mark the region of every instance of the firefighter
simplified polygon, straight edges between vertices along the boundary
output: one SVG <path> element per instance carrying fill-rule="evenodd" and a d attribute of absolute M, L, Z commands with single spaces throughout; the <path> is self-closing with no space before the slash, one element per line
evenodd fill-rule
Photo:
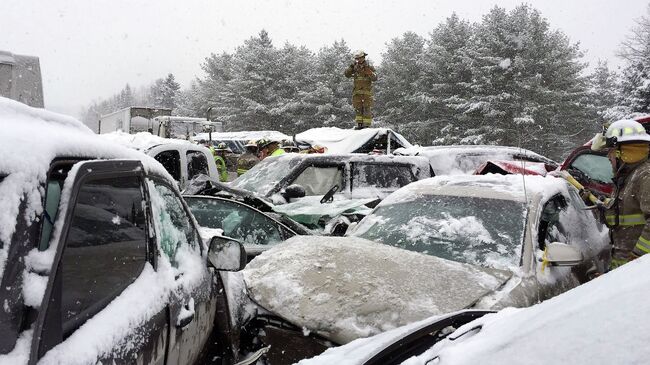
<path fill-rule="evenodd" d="M 364 57 L 368 55 L 363 51 L 357 51 L 354 55 L 355 62 L 346 69 L 344 74 L 348 78 L 354 77 L 352 99 L 352 103 L 355 110 L 355 115 L 356 129 L 371 127 L 372 119 L 371 109 L 373 105 L 373 101 L 372 82 L 377 80 L 375 68 L 368 63 Z"/>
<path fill-rule="evenodd" d="M 650 162 L 648 158 L 650 146 L 650 137 L 641 124 L 633 120 L 620 120 L 611 124 L 604 134 L 597 135 L 592 144 L 592 149 L 598 150 L 609 146 L 609 156 L 614 172 L 614 189 L 611 202 L 607 207 L 605 214 L 607 224 L 610 228 L 613 246 L 610 270 L 620 266 L 640 256 L 650 252 Z"/>
<path fill-rule="evenodd" d="M 226 159 L 226 154 L 232 152 L 225 143 L 222 142 L 218 144 L 213 153 L 215 162 L 216 163 L 219 176 L 219 180 L 222 182 L 228 182 L 228 174 L 226 162 L 225 157 Z"/>
<path fill-rule="evenodd" d="M 281 147 L 285 152 L 290 153 L 296 153 L 300 152 L 300 150 L 296 144 L 291 140 L 283 140 Z"/>
<path fill-rule="evenodd" d="M 249 140 L 245 146 L 246 152 L 239 157 L 237 161 L 237 172 L 238 176 L 242 175 L 252 168 L 259 162 L 258 153 L 258 148 L 257 144 L 255 140 Z"/>
<path fill-rule="evenodd" d="M 279 143 L 280 142 L 264 138 L 257 142 L 259 150 L 259 155 L 260 161 L 269 156 L 277 156 L 281 155 L 285 153 L 285 151 L 279 147 Z"/>

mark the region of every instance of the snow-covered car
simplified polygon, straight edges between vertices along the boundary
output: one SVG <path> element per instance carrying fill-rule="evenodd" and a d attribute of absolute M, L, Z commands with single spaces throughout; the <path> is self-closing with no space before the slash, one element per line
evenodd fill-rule
<path fill-rule="evenodd" d="M 407 156 L 424 156 L 428 158 L 434 171 L 435 175 L 466 174 L 472 174 L 483 164 L 491 160 L 514 161 L 525 163 L 527 162 L 544 164 L 547 171 L 551 171 L 557 168 L 558 164 L 552 160 L 529 150 L 523 148 L 503 146 L 473 145 L 453 145 L 451 146 L 435 146 L 403 148 L 396 150 L 393 154 Z"/>
<path fill-rule="evenodd" d="M 0 247 L 0 302 L 4 305 L 0 315 L 0 364 L 157 364 L 198 363 L 213 350 L 221 356 L 229 355 L 224 334 L 229 331 L 230 317 L 224 309 L 225 297 L 219 270 L 239 270 L 246 262 L 242 246 L 216 236 L 207 246 L 201 241 L 195 221 L 180 195 L 174 181 L 164 168 L 151 157 L 100 138 L 80 122 L 72 118 L 29 107 L 8 99 L 0 98 Z"/>
<path fill-rule="evenodd" d="M 638 304 L 650 302 L 650 256 L 646 255 L 590 282 L 530 308 L 519 309 L 509 308 L 493 314 L 488 311 L 469 310 L 442 316 L 436 316 L 368 338 L 359 339 L 340 347 L 328 350 L 316 358 L 301 361 L 298 365 L 398 365 L 425 365 L 429 364 L 450 365 L 473 364 L 646 364 L 650 355 L 646 340 L 650 335 L 650 327 L 640 324 L 639 317 L 629 314 L 638 311 Z"/>
<path fill-rule="evenodd" d="M 208 148 L 185 140 L 159 137 L 146 132 L 142 132 L 134 134 L 130 134 L 119 131 L 100 135 L 100 137 L 115 143 L 138 150 L 152 157 L 163 165 L 175 181 L 179 183 L 181 190 L 186 188 L 189 181 L 200 175 L 205 175 L 219 179 L 217 167 L 211 152 Z"/>
<path fill-rule="evenodd" d="M 250 298 L 262 308 L 261 313 L 269 313 L 335 344 L 342 344 L 429 317 L 468 308 L 495 309 L 511 306 L 526 307 L 552 297 L 603 273 L 608 265 L 610 247 L 606 229 L 585 206 L 577 191 L 564 180 L 551 177 L 513 175 L 458 175 L 435 177 L 410 184 L 387 197 L 345 237 L 293 237 L 255 258 L 243 272 Z M 279 356 L 277 350 L 290 359 L 291 351 L 275 343 L 268 356 Z M 272 332 L 273 323 L 260 325 L 263 333 Z M 326 348 L 327 342 L 314 337 L 319 349 Z"/>
<path fill-rule="evenodd" d="M 432 173 L 427 158 L 412 156 L 398 156 L 351 154 L 298 154 L 292 153 L 274 157 L 268 157 L 230 184 L 233 188 L 251 192 L 259 196 L 269 198 L 275 204 L 274 211 L 284 214 L 312 229 L 323 229 L 333 219 L 342 215 L 354 221 L 371 211 L 366 205 L 373 205 L 394 191 L 412 182 L 431 177 Z M 292 195 L 289 186 L 298 187 L 298 191 L 305 191 L 301 196 Z M 324 199 L 326 195 L 332 199 Z"/>
<path fill-rule="evenodd" d="M 251 206 L 233 199 L 202 195 L 184 195 L 183 197 L 200 227 L 204 240 L 209 240 L 216 234 L 221 234 L 239 241 L 243 243 L 249 260 L 263 251 L 278 243 L 296 235 L 311 235 L 313 232 L 297 223 L 290 224 L 285 219 L 283 223 L 268 213 L 263 212 Z"/>
<path fill-rule="evenodd" d="M 390 129 L 384 128 L 366 128 L 358 130 L 352 129 L 342 129 L 334 127 L 324 127 L 311 129 L 295 135 L 295 141 L 303 149 L 312 146 L 321 146 L 326 148 L 326 153 L 340 154 L 353 153 L 377 153 L 390 154 L 395 150 L 399 148 L 409 148 L 413 146 L 400 134 Z"/>

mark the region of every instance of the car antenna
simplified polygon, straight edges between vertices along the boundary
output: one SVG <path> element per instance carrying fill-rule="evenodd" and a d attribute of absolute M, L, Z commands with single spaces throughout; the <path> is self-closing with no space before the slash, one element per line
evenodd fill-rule
<path fill-rule="evenodd" d="M 528 198 L 527 193 L 526 182 L 525 178 L 526 172 L 525 168 L 526 160 L 525 158 L 522 158 L 522 177 L 524 193 L 525 201 L 527 205 L 528 203 Z M 525 156 L 525 152 L 523 152 L 522 143 L 523 136 L 523 131 L 518 131 L 520 132 L 518 137 L 518 148 L 520 149 L 520 153 Z"/>

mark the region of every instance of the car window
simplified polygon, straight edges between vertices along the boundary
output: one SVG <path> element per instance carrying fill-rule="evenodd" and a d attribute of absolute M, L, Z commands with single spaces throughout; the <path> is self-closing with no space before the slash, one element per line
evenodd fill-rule
<path fill-rule="evenodd" d="M 224 235 L 241 241 L 246 244 L 265 245 L 273 244 L 282 241 L 282 236 L 279 229 L 280 224 L 262 213 L 242 204 L 226 200 L 218 199 L 186 197 L 186 201 L 197 221 L 200 226 L 216 229 L 223 229 Z"/>
<path fill-rule="evenodd" d="M 169 150 L 171 151 L 165 151 L 158 153 L 155 157 L 156 160 L 161 163 L 164 167 L 176 181 L 180 181 L 181 176 L 180 161 L 180 155 L 178 151 Z"/>
<path fill-rule="evenodd" d="M 302 171 L 301 173 L 291 184 L 301 185 L 305 190 L 306 196 L 320 195 L 324 195 L 335 185 L 339 185 L 339 191 L 342 191 L 344 187 L 343 178 L 343 168 L 338 166 L 327 167 L 309 166 Z"/>
<path fill-rule="evenodd" d="M 405 165 L 366 163 L 356 163 L 353 165 L 352 180 L 352 189 L 363 187 L 390 188 L 399 188 L 407 185 L 416 180 L 411 170 L 411 166 Z"/>
<path fill-rule="evenodd" d="M 589 179 L 604 183 L 612 183 L 613 177 L 613 171 L 612 166 L 607 156 L 585 153 L 576 157 L 570 165 L 570 167 L 578 170 L 585 174 Z"/>
<path fill-rule="evenodd" d="M 200 174 L 209 175 L 208 168 L 208 162 L 205 156 L 205 154 L 199 151 L 187 151 L 187 160 L 188 180 L 192 179 L 196 176 Z"/>
<path fill-rule="evenodd" d="M 568 205 L 566 200 L 563 196 L 559 195 L 549 200 L 543 207 L 538 230 L 538 242 L 540 250 L 544 250 L 547 244 L 554 242 L 568 243 L 568 238 L 566 233 L 565 220 L 562 213 L 565 212 Z"/>
<path fill-rule="evenodd" d="M 64 329 L 74 329 L 102 308 L 138 277 L 147 260 L 147 234 L 141 183 L 139 177 L 122 177 L 87 181 L 81 186 L 74 210 L 61 260 L 62 290 L 61 312 Z"/>
<path fill-rule="evenodd" d="M 181 199 L 170 186 L 157 180 L 153 180 L 152 206 L 158 239 L 161 249 L 174 264 L 177 250 L 181 245 L 189 245 L 194 248 L 200 246 L 200 240 L 199 236 L 183 206 Z"/>

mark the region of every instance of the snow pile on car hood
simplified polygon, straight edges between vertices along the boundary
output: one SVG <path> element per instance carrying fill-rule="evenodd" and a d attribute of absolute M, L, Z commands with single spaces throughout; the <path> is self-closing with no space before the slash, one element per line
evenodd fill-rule
<path fill-rule="evenodd" d="M 401 135 L 387 128 L 367 128 L 358 130 L 350 129 L 342 129 L 334 127 L 323 127 L 311 129 L 295 135 L 295 140 L 300 144 L 318 145 L 327 147 L 327 153 L 353 153 L 370 141 L 380 135 L 384 135 L 390 132 L 398 139 L 403 146 L 411 148 L 411 144 Z"/>
<path fill-rule="evenodd" d="M 117 144 L 143 151 L 158 145 L 173 143 L 194 146 L 194 144 L 185 140 L 169 138 L 163 138 L 147 132 L 140 132 L 135 134 L 131 134 L 119 131 L 99 135 L 100 137 Z"/>
<path fill-rule="evenodd" d="M 511 276 L 510 272 L 476 267 L 393 247 L 354 237 L 317 237 L 295 236 L 255 258 L 244 270 L 244 276 L 251 298 L 266 309 L 297 325 L 318 333 L 338 343 L 346 343 L 360 337 L 365 337 L 434 315 L 458 310 L 470 306 L 483 296 L 498 288 Z"/>

